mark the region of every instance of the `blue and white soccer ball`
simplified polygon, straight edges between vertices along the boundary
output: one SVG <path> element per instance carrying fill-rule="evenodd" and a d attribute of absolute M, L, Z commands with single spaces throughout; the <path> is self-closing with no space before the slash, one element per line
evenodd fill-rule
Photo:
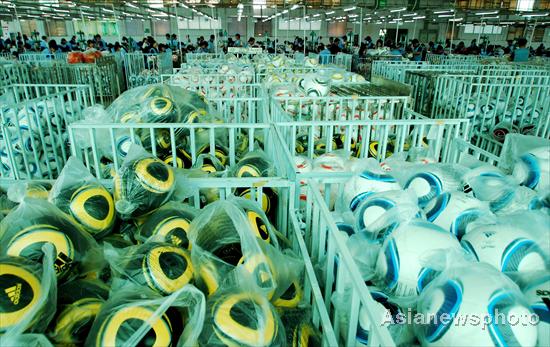
<path fill-rule="evenodd" d="M 521 156 L 517 161 L 513 169 L 513 176 L 519 180 L 521 185 L 522 185 L 535 190 L 545 190 L 550 189 L 550 147 L 540 147 L 531 150 Z"/>
<path fill-rule="evenodd" d="M 375 269 L 375 277 L 380 287 L 387 292 L 399 297 L 408 297 L 415 296 L 422 291 L 435 275 L 435 271 L 425 265 L 426 257 L 435 256 L 439 253 L 460 252 L 462 247 L 456 237 L 447 231 L 427 221 L 417 219 L 407 223 L 403 223 L 386 238 L 378 254 Z"/>
<path fill-rule="evenodd" d="M 418 203 L 420 207 L 424 207 L 433 199 L 445 191 L 456 191 L 460 186 L 460 180 L 455 177 L 455 172 L 449 167 L 445 167 L 433 165 L 426 165 L 407 177 L 403 189 L 412 189 L 418 198 Z"/>
<path fill-rule="evenodd" d="M 446 192 L 441 194 L 427 204 L 424 208 L 427 220 L 449 231 L 459 239 L 466 233 L 466 227 L 472 222 L 483 216 L 492 215 L 487 204 L 462 192 L 457 191 L 455 192 Z"/>
<path fill-rule="evenodd" d="M 523 292 L 531 308 L 538 317 L 539 321 L 537 325 L 538 335 L 537 346 L 550 346 L 550 274 L 548 272 L 536 278 L 523 289 Z"/>
<path fill-rule="evenodd" d="M 487 265 L 478 263 L 469 263 L 463 266 L 456 267 L 443 272 L 422 292 L 417 304 L 418 317 L 424 317 L 424 321 L 416 326 L 416 334 L 422 346 L 535 346 L 537 341 L 537 327 L 530 323 L 533 315 L 523 296 L 515 284 L 504 275 Z"/>
<path fill-rule="evenodd" d="M 512 225 L 508 223 L 497 223 L 474 226 L 462 239 L 461 243 L 463 247 L 480 261 L 491 265 L 500 271 L 522 273 L 537 271 L 546 271 L 550 270 L 550 245 L 548 241 L 547 235 L 530 230 L 526 230 L 525 226 L 517 225 Z M 517 218 L 526 218 L 535 217 L 533 213 L 527 213 L 524 215 L 517 214 Z M 538 220 L 544 223 L 543 219 L 533 219 L 533 224 Z M 538 228 L 534 224 L 533 228 Z"/>
<path fill-rule="evenodd" d="M 356 209 L 361 201 L 372 193 L 402 189 L 394 177 L 380 169 L 381 170 L 366 169 L 359 174 L 355 175 L 346 182 L 344 186 L 344 206 L 352 211 Z"/>

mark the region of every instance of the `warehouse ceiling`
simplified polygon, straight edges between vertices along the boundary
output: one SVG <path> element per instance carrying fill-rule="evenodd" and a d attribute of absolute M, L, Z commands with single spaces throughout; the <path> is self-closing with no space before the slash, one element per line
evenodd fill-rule
<path fill-rule="evenodd" d="M 433 22 L 482 23 L 509 25 L 536 21 L 540 25 L 550 25 L 550 0 L 365 0 L 361 1 L 343 0 L 253 0 L 242 1 L 232 0 L 53 0 L 0 0 L 0 20 L 30 20 L 34 19 L 51 20 L 111 20 L 115 19 L 144 20 L 148 19 L 159 20 L 173 20 L 177 18 L 189 18 L 199 16 L 217 18 L 220 10 L 242 8 L 243 17 L 254 17 L 258 20 L 266 20 L 282 16 L 281 18 L 295 18 L 307 16 L 312 20 L 308 13 L 321 13 L 321 16 L 315 16 L 315 20 L 345 20 L 349 22 L 357 22 L 362 19 L 366 22 L 378 23 L 407 20 L 425 20 Z"/>

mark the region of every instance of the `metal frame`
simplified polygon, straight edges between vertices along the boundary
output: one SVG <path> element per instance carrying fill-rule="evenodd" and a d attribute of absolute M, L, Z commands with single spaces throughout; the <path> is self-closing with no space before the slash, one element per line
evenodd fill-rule
<path fill-rule="evenodd" d="M 124 55 L 124 65 L 127 85 L 128 89 L 148 84 L 157 83 L 162 81 L 161 75 L 169 73 L 173 70 L 172 54 L 166 53 L 152 54 L 148 54 L 140 52 L 132 52 Z"/>
<path fill-rule="evenodd" d="M 187 63 L 202 62 L 220 59 L 224 59 L 225 55 L 222 53 L 187 53 L 185 56 L 185 60 Z"/>
<path fill-rule="evenodd" d="M 13 100 L 0 108 L 0 128 L 1 132 L 0 145 L 0 157 L 2 161 L 0 165 L 1 180 L 40 179 L 46 178 L 53 179 L 57 177 L 69 156 L 68 144 L 65 129 L 70 122 L 82 118 L 83 109 L 93 105 L 95 100 L 91 87 L 86 85 L 55 85 L 33 84 L 14 84 L 0 89 L 0 94 Z"/>

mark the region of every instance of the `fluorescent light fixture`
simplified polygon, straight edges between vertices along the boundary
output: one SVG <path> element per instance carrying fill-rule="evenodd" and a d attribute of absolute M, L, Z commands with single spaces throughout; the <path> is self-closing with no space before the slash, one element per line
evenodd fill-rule
<path fill-rule="evenodd" d="M 330 11 L 325 13 L 326 15 L 330 15 L 335 13 L 335 11 Z"/>
<path fill-rule="evenodd" d="M 405 8 L 399 8 L 401 9 L 396 9 L 389 11 L 393 13 L 395 12 L 399 12 L 404 11 L 407 9 Z"/>
<path fill-rule="evenodd" d="M 352 7 L 351 7 L 343 9 L 344 12 L 345 10 L 345 12 L 354 10 L 357 8 L 354 6 Z"/>
<path fill-rule="evenodd" d="M 455 15 L 453 14 L 445 14 L 443 15 L 438 15 L 438 18 L 445 18 L 452 17 Z"/>
<path fill-rule="evenodd" d="M 492 11 L 490 12 L 483 12 L 475 13 L 475 15 L 481 16 L 488 15 L 497 14 L 500 12 L 498 11 Z"/>
<path fill-rule="evenodd" d="M 282 10 L 282 14 L 285 14 L 289 12 L 288 10 L 284 10 L 283 12 Z M 333 13 L 334 13 L 334 12 L 333 11 Z"/>
<path fill-rule="evenodd" d="M 523 14 L 520 16 L 527 17 L 539 17 L 548 16 L 549 14 L 550 13 L 546 13 L 542 14 Z"/>
<path fill-rule="evenodd" d="M 418 15 L 418 13 L 410 13 L 408 14 L 404 14 L 401 16 L 406 17 L 413 17 Z"/>
<path fill-rule="evenodd" d="M 368 18 L 364 18 L 364 20 L 370 20 L 373 18 L 371 17 L 366 17 Z"/>
<path fill-rule="evenodd" d="M 463 18 L 452 18 L 454 19 L 449 19 L 449 21 L 454 22 L 464 21 L 463 20 Z"/>
<path fill-rule="evenodd" d="M 139 7 L 130 2 L 126 2 L 125 4 L 126 6 L 134 8 L 139 9 Z"/>
<path fill-rule="evenodd" d="M 300 5 L 296 4 L 292 6 L 290 10 L 294 10 L 300 7 Z"/>
<path fill-rule="evenodd" d="M 360 15 L 354 14 L 352 15 L 348 15 L 349 18 L 355 18 L 359 16 Z"/>
<path fill-rule="evenodd" d="M 440 14 L 450 12 L 454 12 L 454 9 L 452 9 L 448 10 L 436 11 L 432 12 L 435 14 Z"/>
<path fill-rule="evenodd" d="M 427 17 L 425 16 L 416 16 L 418 17 L 414 17 L 412 18 L 416 20 L 420 19 L 424 19 Z"/>
<path fill-rule="evenodd" d="M 411 23 L 415 21 L 413 20 L 407 20 L 403 22 L 407 23 Z"/>
<path fill-rule="evenodd" d="M 112 13 L 115 11 L 107 9 L 106 8 L 102 8 L 102 10 L 106 12 Z M 56 10 L 59 11 L 61 10 Z"/>
<path fill-rule="evenodd" d="M 498 14 L 497 16 L 484 17 L 484 19 L 498 19 L 499 18 Z"/>
<path fill-rule="evenodd" d="M 318 17 L 321 15 L 319 14 L 315 14 L 311 17 Z"/>
<path fill-rule="evenodd" d="M 155 13 L 153 14 L 152 15 L 152 16 L 159 17 L 169 17 L 169 15 L 164 13 Z"/>

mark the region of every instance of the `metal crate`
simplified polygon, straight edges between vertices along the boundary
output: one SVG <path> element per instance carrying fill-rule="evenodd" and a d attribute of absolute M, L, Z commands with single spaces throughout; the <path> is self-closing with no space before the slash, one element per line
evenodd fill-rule
<path fill-rule="evenodd" d="M 8 86 L 12 84 L 17 84 L 30 83 L 29 69 L 27 65 L 14 62 L 10 63 L 0 64 L 0 87 Z"/>
<path fill-rule="evenodd" d="M 382 60 L 376 60 L 372 62 L 371 76 L 376 77 L 382 77 L 391 80 L 398 81 L 402 81 L 404 78 L 404 73 L 405 69 L 418 69 L 429 65 L 427 62 L 411 61 L 404 61 Z"/>
<path fill-rule="evenodd" d="M 188 53 L 185 55 L 185 59 L 187 63 L 203 62 L 207 61 L 224 59 L 224 54 L 222 53 Z"/>
<path fill-rule="evenodd" d="M 550 136 L 550 75 L 543 75 L 536 74 L 505 76 L 481 76 L 463 75 L 441 76 L 437 79 L 431 115 L 434 118 L 470 119 L 472 124 L 469 135 L 471 139 L 475 134 L 492 133 L 495 128 L 504 127 L 509 127 L 511 132 L 520 132 L 546 138 Z"/>
<path fill-rule="evenodd" d="M 148 54 L 137 52 L 133 53 L 128 53 L 124 55 L 124 65 L 128 89 L 139 86 L 161 82 L 161 75 L 171 73 L 173 69 L 172 55 L 168 53 Z"/>
<path fill-rule="evenodd" d="M 352 64 L 353 56 L 350 54 L 341 53 L 326 55 L 322 55 L 311 53 L 309 53 L 308 58 L 312 58 L 318 61 L 320 65 L 325 65 L 339 67 L 344 69 L 350 72 L 352 68 Z"/>
<path fill-rule="evenodd" d="M 1 124 L 0 151 L 0 175 L 2 180 L 39 179 L 47 178 L 52 179 L 56 178 L 69 156 L 68 139 L 66 131 L 67 125 L 71 122 L 82 118 L 83 109 L 95 103 L 91 87 L 84 85 L 50 85 L 28 84 L 15 84 L 0 88 L 0 97 L 8 101 L 0 107 Z"/>
<path fill-rule="evenodd" d="M 32 63 L 36 63 L 55 60 L 56 61 L 67 61 L 68 53 L 62 52 L 56 52 L 58 53 L 50 54 L 46 55 L 42 53 L 23 53 L 18 56 L 19 61 L 23 62 Z"/>
<path fill-rule="evenodd" d="M 95 63 L 87 64 L 69 64 L 65 62 L 55 61 L 44 61 L 37 65 L 32 65 L 29 71 L 31 83 L 42 84 L 83 84 L 92 86 L 94 95 L 99 103 L 106 105 L 110 104 L 121 92 L 120 82 L 118 76 L 117 64 L 114 56 L 104 56 L 97 59 Z"/>
<path fill-rule="evenodd" d="M 308 96 L 304 97 L 296 96 L 270 96 L 270 114 L 271 120 L 275 122 L 296 121 L 322 121 L 384 119 L 398 119 L 402 117 L 403 113 L 409 102 L 409 96 L 394 96 L 389 94 L 388 89 L 373 85 L 367 85 L 366 89 L 369 96 L 349 95 L 351 96 L 332 96 L 318 97 Z"/>
<path fill-rule="evenodd" d="M 429 53 L 426 56 L 426 60 L 431 64 L 443 64 L 450 65 L 468 63 L 472 63 L 480 61 L 482 57 L 478 55 L 457 55 L 459 54 L 444 55 Z"/>

